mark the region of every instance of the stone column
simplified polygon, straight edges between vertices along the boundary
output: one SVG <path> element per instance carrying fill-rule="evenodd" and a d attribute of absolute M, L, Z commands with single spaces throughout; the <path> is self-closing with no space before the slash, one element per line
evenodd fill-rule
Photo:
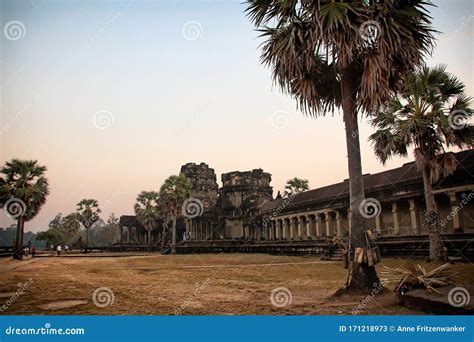
<path fill-rule="evenodd" d="M 448 192 L 448 194 L 450 201 L 452 219 L 454 231 L 454 233 L 461 233 L 463 232 L 460 224 L 460 209 L 459 204 L 457 200 L 456 193 L 454 192 Z"/>
<path fill-rule="evenodd" d="M 321 237 L 321 218 L 319 213 L 315 213 L 315 223 L 316 233 L 316 237 L 319 238 Z"/>
<path fill-rule="evenodd" d="M 280 228 L 282 224 L 282 220 L 280 219 L 277 220 L 277 221 L 275 233 L 275 239 L 278 240 L 280 239 Z"/>
<path fill-rule="evenodd" d="M 200 235 L 200 239 L 201 241 L 204 240 L 203 224 L 202 220 L 200 219 L 199 219 Z"/>
<path fill-rule="evenodd" d="M 394 235 L 399 235 L 400 233 L 399 221 L 398 216 L 398 209 L 397 204 L 396 202 L 392 202 L 392 211 L 393 221 Z"/>
<path fill-rule="evenodd" d="M 306 215 L 305 217 L 306 221 L 306 234 L 307 238 L 311 237 L 310 224 L 310 215 Z"/>
<path fill-rule="evenodd" d="M 379 214 L 375 216 L 376 233 L 379 234 L 381 233 L 382 221 L 382 216 L 383 218 L 382 212 L 382 208 Z"/>
<path fill-rule="evenodd" d="M 186 229 L 185 230 L 185 239 L 188 239 L 190 232 L 190 219 L 186 219 L 185 224 Z"/>
<path fill-rule="evenodd" d="M 410 212 L 411 226 L 414 233 L 416 234 L 420 233 L 419 229 L 418 228 L 418 214 L 415 201 L 414 199 L 409 199 L 409 208 Z"/>
<path fill-rule="evenodd" d="M 325 211 L 324 213 L 325 217 L 326 237 L 330 237 L 331 235 L 330 229 L 331 219 L 329 211 Z"/>
<path fill-rule="evenodd" d="M 287 231 L 286 233 L 288 222 L 287 224 L 287 219 L 285 218 L 283 218 L 282 222 L 282 226 L 281 239 L 286 240 L 287 238 Z"/>
<path fill-rule="evenodd" d="M 342 237 L 342 233 L 341 220 L 341 216 L 339 211 L 335 211 L 336 215 L 336 231 L 338 236 L 341 237 Z"/>
<path fill-rule="evenodd" d="M 297 219 L 298 228 L 297 233 L 298 233 L 298 237 L 302 237 L 302 231 L 303 221 L 303 217 L 301 216 L 299 216 L 295 219 Z"/>
<path fill-rule="evenodd" d="M 294 237 L 295 223 L 294 217 L 290 217 L 289 220 L 289 237 L 287 237 L 288 239 L 293 240 Z"/>

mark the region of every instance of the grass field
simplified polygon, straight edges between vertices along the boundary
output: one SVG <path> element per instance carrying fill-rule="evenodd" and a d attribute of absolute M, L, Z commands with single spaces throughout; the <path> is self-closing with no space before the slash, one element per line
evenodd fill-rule
<path fill-rule="evenodd" d="M 153 314 L 160 315 L 181 314 L 185 315 L 298 314 L 344 314 L 349 315 L 367 296 L 345 295 L 332 298 L 334 291 L 345 283 L 346 273 L 340 263 L 323 261 L 313 257 L 277 256 L 258 254 L 235 254 L 151 255 L 98 257 L 90 254 L 82 257 L 40 257 L 20 262 L 9 259 L 0 259 L 0 299 L 4 305 L 0 314 L 44 314 L 143 315 Z M 391 290 L 375 296 L 359 313 L 363 314 L 422 314 L 424 313 L 399 306 Z M 459 264 L 452 267 L 461 275 L 458 280 L 462 284 L 474 284 L 474 266 L 469 264 Z M 276 300 L 277 305 L 283 301 L 286 306 L 280 307 L 273 305 L 270 299 L 272 291 L 277 288 L 287 288 L 291 294 L 291 303 L 288 292 Z M 393 267 L 409 262 L 404 260 L 386 259 L 378 267 L 385 265 Z M 24 288 L 23 294 L 15 295 L 19 288 Z M 95 304 L 93 298 L 97 289 Z"/>

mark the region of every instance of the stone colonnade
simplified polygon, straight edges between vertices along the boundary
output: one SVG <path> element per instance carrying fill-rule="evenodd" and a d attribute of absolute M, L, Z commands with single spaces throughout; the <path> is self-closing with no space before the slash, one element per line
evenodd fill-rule
<path fill-rule="evenodd" d="M 289 214 L 285 215 L 271 216 L 266 225 L 263 235 L 265 240 L 279 240 L 316 239 L 337 236 L 343 237 L 348 235 L 350 224 L 349 209 L 339 208 Z M 423 197 L 416 198 L 403 198 L 381 203 L 378 209 L 378 214 L 368 219 L 368 228 L 381 235 L 404 235 L 423 234 L 427 233 L 424 223 L 424 215 L 425 207 Z M 439 211 L 440 227 L 442 231 L 452 233 L 462 232 L 462 224 L 465 210 L 470 210 L 467 205 L 473 198 L 472 187 L 460 189 L 444 189 L 436 193 Z"/>
<path fill-rule="evenodd" d="M 267 240 L 285 240 L 308 239 L 317 239 L 337 235 L 342 236 L 347 235 L 348 229 L 348 217 L 347 210 L 329 210 L 309 212 L 273 217 L 264 228 L 264 235 Z"/>
<path fill-rule="evenodd" d="M 201 241 L 205 240 L 209 240 L 213 238 L 212 226 L 212 222 L 208 220 L 204 220 L 200 218 L 194 218 L 192 219 L 186 219 L 185 223 L 186 225 L 186 241 L 188 239 Z"/>

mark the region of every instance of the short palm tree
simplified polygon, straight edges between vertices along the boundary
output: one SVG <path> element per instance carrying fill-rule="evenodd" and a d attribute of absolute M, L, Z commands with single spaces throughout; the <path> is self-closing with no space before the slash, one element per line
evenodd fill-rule
<path fill-rule="evenodd" d="M 425 54 L 432 52 L 433 38 L 429 13 L 425 7 L 430 4 L 422 0 L 404 1 L 399 0 L 377 1 L 343 1 L 323 0 L 315 1 L 293 0 L 248 0 L 247 14 L 266 40 L 262 45 L 261 63 L 271 67 L 274 81 L 285 92 L 295 98 L 300 108 L 304 113 L 314 117 L 341 109 L 345 126 L 348 163 L 351 218 L 351 248 L 366 248 L 365 232 L 369 226 L 359 209 L 364 199 L 364 191 L 358 131 L 358 114 L 375 112 L 389 97 L 399 78 L 415 66 L 420 65 Z M 348 288 L 357 291 L 370 290 L 378 280 L 374 266 L 351 264 Z"/>
<path fill-rule="evenodd" d="M 29 160 L 12 159 L 3 166 L 0 171 L 3 176 L 0 179 L 0 201 L 6 213 L 13 218 L 17 220 L 17 230 L 13 257 L 16 259 L 21 259 L 22 254 L 21 250 L 23 245 L 24 226 L 25 222 L 29 221 L 37 215 L 44 204 L 49 193 L 49 186 L 48 181 L 45 177 L 46 167 L 39 165 L 37 161 Z"/>
<path fill-rule="evenodd" d="M 441 65 L 432 68 L 426 67 L 419 68 L 401 80 L 401 88 L 381 110 L 372 118 L 371 123 L 378 130 L 369 137 L 373 144 L 376 156 L 384 163 L 392 156 L 396 155 L 403 156 L 407 155 L 409 147 L 413 147 L 417 167 L 422 171 L 425 196 L 426 209 L 425 218 L 430 239 L 430 260 L 445 260 L 446 256 L 440 237 L 437 216 L 437 210 L 434 197 L 432 184 L 453 171 L 457 165 L 452 153 L 445 153 L 445 148 L 456 147 L 461 148 L 472 147 L 474 143 L 473 131 L 469 123 L 473 110 L 470 106 L 470 98 L 464 93 L 465 87 L 460 80 L 446 72 L 446 67 Z"/>
<path fill-rule="evenodd" d="M 134 207 L 135 213 L 139 222 L 142 224 L 148 233 L 148 240 L 149 248 L 151 251 L 151 245 L 152 241 L 151 236 L 152 231 L 156 228 L 159 217 L 159 208 L 158 204 L 159 198 L 159 193 L 154 191 L 142 191 L 137 197 L 136 201 L 137 201 Z"/>
<path fill-rule="evenodd" d="M 165 217 L 163 222 L 166 226 L 170 221 L 172 225 L 172 236 L 171 253 L 176 253 L 176 224 L 177 220 L 182 214 L 182 208 L 184 201 L 190 197 L 192 189 L 192 186 L 188 179 L 183 175 L 176 176 L 175 174 L 166 179 L 160 189 L 160 208 L 162 213 Z"/>
<path fill-rule="evenodd" d="M 89 230 L 95 222 L 99 221 L 101 210 L 97 200 L 93 199 L 82 199 L 77 205 L 76 211 L 79 215 L 80 221 L 83 225 L 86 230 L 86 248 L 89 244 Z"/>
<path fill-rule="evenodd" d="M 308 180 L 295 177 L 287 181 L 285 188 L 285 195 L 288 196 L 309 190 L 309 184 Z"/>

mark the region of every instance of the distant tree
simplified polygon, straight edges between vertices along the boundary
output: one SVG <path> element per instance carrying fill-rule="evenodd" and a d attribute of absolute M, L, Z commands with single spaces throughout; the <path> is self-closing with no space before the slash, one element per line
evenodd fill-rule
<path fill-rule="evenodd" d="M 111 226 L 114 225 L 118 226 L 119 222 L 119 219 L 117 218 L 113 212 L 109 215 L 109 219 L 108 217 L 106 224 Z"/>
<path fill-rule="evenodd" d="M 60 226 L 62 215 L 62 213 L 58 213 L 48 224 L 49 228 L 58 228 Z"/>
<path fill-rule="evenodd" d="M 446 72 L 446 67 L 443 65 L 432 68 L 424 67 L 416 70 L 401 80 L 402 87 L 371 121 L 372 125 L 378 130 L 368 138 L 373 144 L 376 156 L 384 163 L 394 155 L 406 156 L 408 147 L 414 147 L 414 153 L 417 167 L 422 171 L 425 195 L 426 211 L 425 219 L 430 237 L 430 260 L 445 260 L 447 256 L 442 245 L 438 224 L 438 214 L 434 197 L 432 183 L 453 172 L 456 166 L 456 162 L 452 153 L 445 153 L 445 147 L 472 148 L 474 144 L 473 128 L 468 124 L 473 112 L 470 102 L 471 98 L 465 94 L 465 86 L 460 80 Z"/>
<path fill-rule="evenodd" d="M 36 237 L 36 240 L 41 241 L 45 241 L 47 246 L 53 245 L 54 246 L 63 244 L 66 238 L 64 234 L 58 229 L 48 229 L 47 231 L 43 231 L 38 233 Z"/>
<path fill-rule="evenodd" d="M 98 201 L 94 199 L 82 199 L 77 205 L 76 211 L 80 216 L 80 221 L 83 225 L 86 231 L 86 239 L 85 243 L 87 248 L 89 242 L 89 230 L 95 222 L 99 221 L 101 210 L 99 207 Z"/>
<path fill-rule="evenodd" d="M 66 236 L 72 241 L 75 240 L 79 233 L 81 226 L 81 216 L 77 213 L 71 213 L 61 218 L 60 225 L 56 228 L 61 230 L 64 234 Z"/>
<path fill-rule="evenodd" d="M 287 181 L 285 188 L 285 196 L 287 196 L 299 193 L 305 191 L 309 190 L 309 184 L 308 180 L 295 177 Z"/>
<path fill-rule="evenodd" d="M 13 159 L 4 165 L 0 171 L 2 175 L 0 178 L 0 203 L 6 212 L 13 218 L 17 220 L 17 230 L 13 257 L 16 259 L 21 259 L 24 233 L 24 224 L 32 219 L 37 215 L 44 204 L 49 193 L 49 185 L 45 175 L 47 168 L 38 164 L 37 160 L 27 160 Z"/>
<path fill-rule="evenodd" d="M 164 224 L 168 225 L 170 221 L 172 225 L 172 236 L 171 253 L 176 253 L 176 222 L 182 213 L 182 207 L 185 200 L 189 198 L 191 194 L 192 186 L 188 179 L 183 175 L 176 176 L 175 174 L 166 179 L 160 190 L 160 209 L 165 217 Z"/>
<path fill-rule="evenodd" d="M 134 207 L 135 213 L 139 222 L 141 223 L 146 230 L 148 234 L 148 239 L 149 249 L 151 250 L 152 241 L 151 240 L 151 235 L 152 231 L 156 228 L 159 217 L 159 210 L 158 205 L 159 197 L 159 193 L 154 191 L 142 191 L 137 197 L 136 201 L 137 201 Z"/>

